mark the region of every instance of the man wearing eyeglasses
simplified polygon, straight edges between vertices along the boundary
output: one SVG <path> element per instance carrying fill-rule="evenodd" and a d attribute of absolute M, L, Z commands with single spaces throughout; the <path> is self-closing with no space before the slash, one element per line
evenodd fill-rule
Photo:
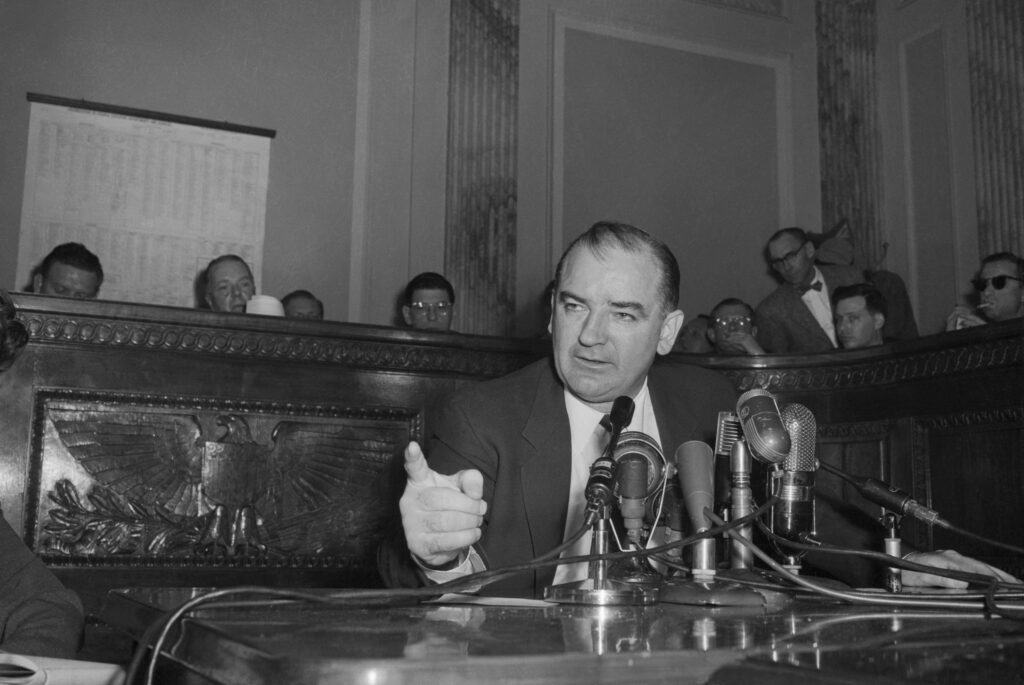
<path fill-rule="evenodd" d="M 946 320 L 946 331 L 1014 319 L 1024 316 L 1024 260 L 1011 252 L 999 252 L 984 258 L 977 278 L 971 281 L 978 295 L 978 306 L 974 309 L 958 305 Z"/>
<path fill-rule="evenodd" d="M 455 295 L 453 286 L 443 275 L 433 272 L 424 272 L 413 278 L 406 287 L 402 309 L 403 318 L 406 324 L 415 329 L 423 330 L 450 331 L 454 311 Z"/>
<path fill-rule="evenodd" d="M 838 347 L 830 298 L 836 287 L 864 281 L 864 273 L 855 267 L 842 265 L 815 265 L 815 247 L 802 228 L 788 227 L 778 231 L 768 240 L 767 251 L 769 264 L 783 282 L 757 305 L 753 323 L 757 328 L 757 341 L 767 352 L 797 354 L 830 351 Z"/>
<path fill-rule="evenodd" d="M 711 325 L 708 330 L 707 336 L 717 354 L 726 355 L 755 355 L 764 354 L 764 350 L 756 340 L 757 329 L 753 324 L 754 311 L 750 305 L 737 298 L 727 298 L 716 304 L 711 313 Z"/>

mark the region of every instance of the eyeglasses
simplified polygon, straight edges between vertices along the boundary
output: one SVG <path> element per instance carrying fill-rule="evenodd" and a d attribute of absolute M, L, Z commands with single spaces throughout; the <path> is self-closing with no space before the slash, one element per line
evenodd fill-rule
<path fill-rule="evenodd" d="M 769 263 L 772 268 L 778 269 L 782 268 L 783 264 L 787 264 L 791 265 L 802 251 L 807 242 L 805 240 L 800 246 L 778 258 L 769 259 Z"/>
<path fill-rule="evenodd" d="M 729 329 L 736 329 L 749 328 L 752 323 L 750 316 L 738 315 L 733 316 L 719 317 L 714 318 L 714 326 Z"/>
<path fill-rule="evenodd" d="M 410 306 L 413 311 L 421 313 L 429 312 L 439 316 L 449 316 L 454 304 L 447 302 L 428 303 L 416 301 L 411 303 Z"/>
<path fill-rule="evenodd" d="M 985 291 L 990 281 L 995 291 L 1001 291 L 1007 284 L 1007 280 L 1010 279 L 1017 281 L 1022 281 L 1022 279 L 1012 276 L 1003 274 L 988 278 L 979 278 L 972 280 L 973 287 L 979 292 Z"/>

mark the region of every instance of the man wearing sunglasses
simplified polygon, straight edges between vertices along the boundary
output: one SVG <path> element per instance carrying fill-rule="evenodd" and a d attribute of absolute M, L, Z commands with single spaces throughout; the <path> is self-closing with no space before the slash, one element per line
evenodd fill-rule
<path fill-rule="evenodd" d="M 947 331 L 1014 319 L 1024 316 L 1024 259 L 1010 252 L 999 252 L 983 258 L 978 276 L 971 281 L 978 296 L 978 304 L 974 309 L 963 306 L 957 306 L 947 319 L 946 326 Z"/>

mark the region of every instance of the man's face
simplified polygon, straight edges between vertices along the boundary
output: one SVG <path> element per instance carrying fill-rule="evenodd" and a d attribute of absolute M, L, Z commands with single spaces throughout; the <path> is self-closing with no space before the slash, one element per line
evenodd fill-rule
<path fill-rule="evenodd" d="M 754 334 L 752 320 L 746 308 L 741 305 L 723 305 L 716 310 L 712 328 L 712 337 L 717 351 L 729 354 L 745 354 L 746 350 L 739 341 Z"/>
<path fill-rule="evenodd" d="M 808 241 L 802 243 L 798 238 L 789 234 L 784 234 L 767 245 L 772 268 L 788 283 L 795 285 L 805 284 L 809 283 L 814 267 L 813 261 L 815 250 L 813 245 Z"/>
<path fill-rule="evenodd" d="M 315 300 L 307 297 L 292 297 L 287 303 L 284 308 L 286 318 L 293 318 L 315 320 L 322 320 L 323 317 L 321 308 Z"/>
<path fill-rule="evenodd" d="M 982 285 L 984 289 L 979 289 L 979 308 L 983 316 L 990 321 L 997 322 L 1011 319 L 1024 315 L 1024 285 L 1018 280 L 1013 280 L 1019 276 L 1015 265 L 1010 262 L 999 261 L 984 264 L 975 285 Z M 1001 276 L 1005 277 L 1002 289 L 996 289 L 992 279 Z"/>
<path fill-rule="evenodd" d="M 838 301 L 835 306 L 835 320 L 837 337 L 844 349 L 853 349 L 882 344 L 881 330 L 884 324 L 885 318 L 879 313 L 873 313 L 868 310 L 864 296 L 854 296 Z"/>
<path fill-rule="evenodd" d="M 231 312 L 244 313 L 246 303 L 254 294 L 255 288 L 252 276 L 247 266 L 235 260 L 228 260 L 217 264 L 208 272 L 206 300 L 212 311 L 221 312 Z"/>
<path fill-rule="evenodd" d="M 432 289 L 414 289 L 411 304 L 403 306 L 403 314 L 406 324 L 416 329 L 426 330 L 449 331 L 452 321 L 453 305 L 445 289 Z"/>
<path fill-rule="evenodd" d="M 660 271 L 654 258 L 647 253 L 629 253 L 616 246 L 606 248 L 603 256 L 599 257 L 586 247 L 576 247 L 565 262 L 561 280 L 555 293 L 550 328 L 552 333 L 555 365 L 558 376 L 573 395 L 599 411 L 607 412 L 616 397 L 623 395 L 634 396 L 640 389 L 656 353 L 666 354 L 671 350 L 683 319 L 682 311 L 664 312 L 658 290 Z"/>
<path fill-rule="evenodd" d="M 52 262 L 46 274 L 35 274 L 34 279 L 34 289 L 37 293 L 82 299 L 91 299 L 96 297 L 100 286 L 99 279 L 95 273 L 60 262 Z"/>

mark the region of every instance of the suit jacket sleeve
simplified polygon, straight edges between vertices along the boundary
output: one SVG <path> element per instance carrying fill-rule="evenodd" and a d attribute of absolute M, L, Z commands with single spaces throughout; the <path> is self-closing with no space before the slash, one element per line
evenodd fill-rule
<path fill-rule="evenodd" d="M 5 519 L 0 519 L 0 631 L 0 648 L 13 653 L 64 658 L 72 658 L 79 649 L 83 625 L 83 608 L 76 594 L 66 589 L 45 565 L 27 547 Z"/>
<path fill-rule="evenodd" d="M 767 353 L 789 353 L 789 343 L 785 328 L 779 319 L 759 307 L 755 312 L 754 323 L 757 329 L 756 340 Z"/>

